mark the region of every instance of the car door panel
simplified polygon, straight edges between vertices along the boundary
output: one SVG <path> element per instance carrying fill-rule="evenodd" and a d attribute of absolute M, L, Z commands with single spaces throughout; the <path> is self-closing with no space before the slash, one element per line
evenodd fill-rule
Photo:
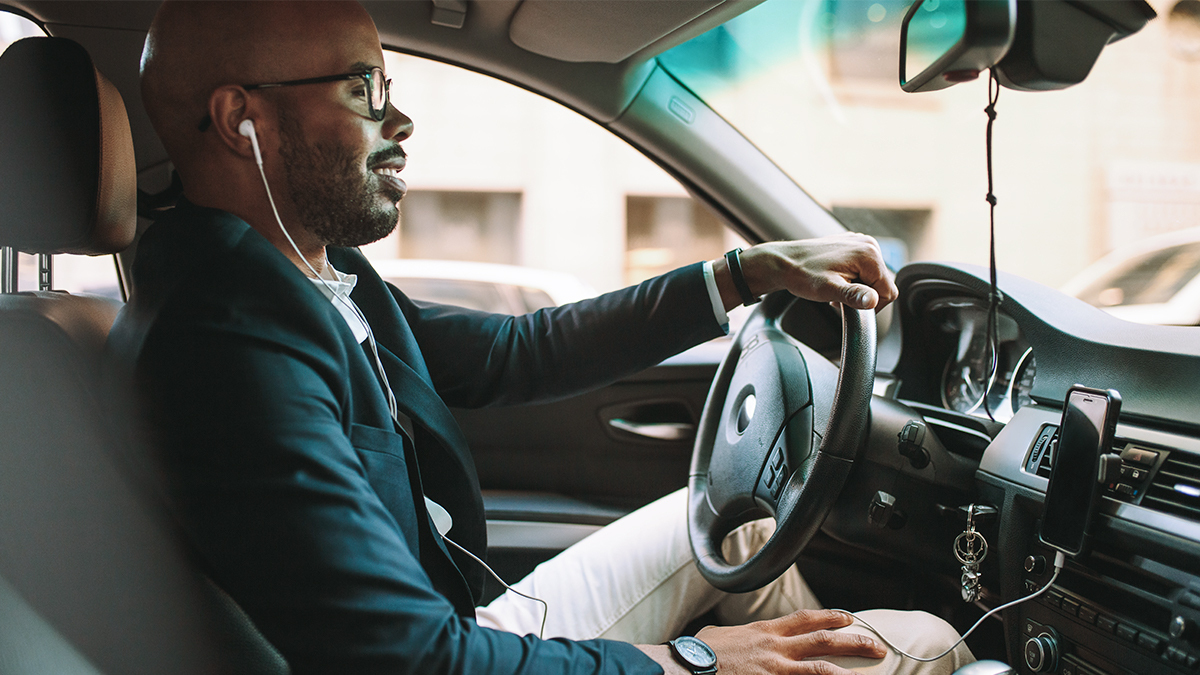
<path fill-rule="evenodd" d="M 575 397 L 546 404 L 453 411 L 467 437 L 478 470 L 488 522 L 489 562 L 509 582 L 521 578 L 544 560 L 632 510 L 686 485 L 694 434 L 712 378 L 730 343 L 717 339 L 611 385 Z M 503 590 L 490 581 L 484 597 L 488 601 Z"/>
<path fill-rule="evenodd" d="M 469 441 L 484 491 L 504 490 L 571 496 L 582 501 L 629 510 L 685 485 L 694 433 L 717 363 L 715 357 L 705 362 L 694 358 L 681 361 L 670 360 L 636 375 L 603 388 L 565 400 L 545 404 L 453 411 Z"/>

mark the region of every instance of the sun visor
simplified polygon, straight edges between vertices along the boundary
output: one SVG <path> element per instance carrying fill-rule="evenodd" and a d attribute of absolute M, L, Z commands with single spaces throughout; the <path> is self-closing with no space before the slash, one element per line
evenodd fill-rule
<path fill-rule="evenodd" d="M 646 2 L 614 2 L 610 0 L 524 0 L 512 17 L 509 34 L 514 44 L 530 52 L 561 61 L 619 63 L 722 5 L 742 5 L 747 9 L 757 3 L 720 0 L 677 0 Z"/>

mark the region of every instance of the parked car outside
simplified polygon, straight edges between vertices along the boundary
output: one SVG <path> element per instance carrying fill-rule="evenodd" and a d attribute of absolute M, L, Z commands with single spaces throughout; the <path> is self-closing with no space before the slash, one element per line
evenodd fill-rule
<path fill-rule="evenodd" d="M 528 267 L 478 262 L 420 259 L 396 259 L 373 262 L 374 266 L 385 280 L 397 286 L 413 299 L 454 305 L 496 313 L 521 314 L 597 296 L 596 290 L 572 274 Z"/>
<path fill-rule="evenodd" d="M 1146 239 L 1133 246 L 1117 250 L 1084 269 L 1061 288 L 1064 292 L 1079 298 L 1119 318 L 1138 323 L 1161 325 L 1200 325 L 1200 228 L 1190 228 Z"/>

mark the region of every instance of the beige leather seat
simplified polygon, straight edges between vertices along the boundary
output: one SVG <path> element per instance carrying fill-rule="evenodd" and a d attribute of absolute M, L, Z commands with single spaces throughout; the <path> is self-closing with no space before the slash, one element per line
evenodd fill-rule
<path fill-rule="evenodd" d="M 101 383 L 101 354 L 120 303 L 100 298 L 45 291 L 0 295 L 0 674 L 280 672 L 285 667 L 218 597 L 194 569 L 167 519 L 152 464 L 129 435 L 133 420 L 112 402 L 129 400 L 120 388 Z M 95 68 L 83 47 L 61 38 L 29 38 L 11 45 L 0 60 L 0 244 L 28 253 L 110 254 L 129 246 L 136 228 L 136 175 L 128 118 L 119 93 Z"/>

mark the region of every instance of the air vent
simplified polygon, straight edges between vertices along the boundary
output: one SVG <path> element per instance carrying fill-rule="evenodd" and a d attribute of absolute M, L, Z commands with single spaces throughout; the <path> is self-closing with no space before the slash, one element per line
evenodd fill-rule
<path fill-rule="evenodd" d="M 1026 460 L 1025 471 L 1048 479 L 1051 472 L 1053 453 L 1057 446 L 1058 432 L 1058 425 L 1047 424 L 1042 426 Z"/>
<path fill-rule="evenodd" d="M 1200 456 L 1175 450 L 1164 461 L 1142 500 L 1142 506 L 1177 515 L 1195 521 L 1200 521 Z"/>

